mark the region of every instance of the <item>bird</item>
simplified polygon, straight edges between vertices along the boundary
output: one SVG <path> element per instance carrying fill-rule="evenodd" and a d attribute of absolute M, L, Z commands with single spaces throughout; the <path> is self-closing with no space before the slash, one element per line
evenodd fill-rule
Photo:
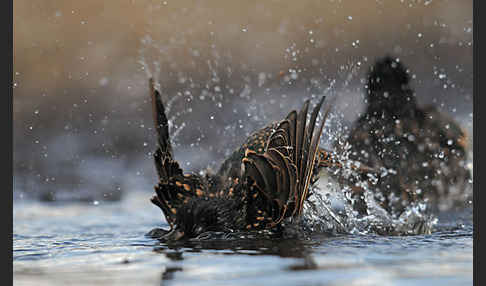
<path fill-rule="evenodd" d="M 382 207 L 394 215 L 400 215 L 410 203 L 427 201 L 432 208 L 454 191 L 452 186 L 456 186 L 463 192 L 471 177 L 470 171 L 466 168 L 467 152 L 467 134 L 452 118 L 441 112 L 433 105 L 421 107 L 417 104 L 416 94 L 410 85 L 409 71 L 398 58 L 387 55 L 385 57 L 377 59 L 374 65 L 370 67 L 365 91 L 366 109 L 353 126 L 346 140 L 350 147 L 349 158 L 362 162 L 373 168 L 381 170 L 380 180 L 375 186 L 375 197 Z M 360 208 L 362 213 L 366 213 L 366 207 L 361 198 Z"/>
<path fill-rule="evenodd" d="M 158 176 L 158 183 L 154 186 L 155 192 L 150 201 L 162 210 L 170 229 L 155 229 L 147 234 L 152 237 L 172 241 L 195 238 L 207 232 L 216 232 L 229 233 L 237 231 L 281 230 L 285 221 L 290 221 L 302 215 L 304 202 L 310 195 L 310 188 L 317 180 L 319 171 L 324 168 L 344 168 L 333 152 L 318 147 L 319 143 L 331 105 L 327 106 L 319 125 L 316 120 L 325 100 L 324 95 L 312 110 L 308 121 L 310 100 L 306 100 L 300 111 L 293 110 L 282 120 L 271 123 L 250 135 L 243 144 L 226 159 L 216 173 L 185 173 L 175 159 L 169 135 L 168 121 L 160 93 L 154 86 L 153 79 L 149 79 L 149 86 L 152 103 L 153 118 L 157 135 L 157 147 L 153 157 Z M 370 171 L 365 166 L 353 163 L 348 164 L 353 169 L 365 174 Z"/>

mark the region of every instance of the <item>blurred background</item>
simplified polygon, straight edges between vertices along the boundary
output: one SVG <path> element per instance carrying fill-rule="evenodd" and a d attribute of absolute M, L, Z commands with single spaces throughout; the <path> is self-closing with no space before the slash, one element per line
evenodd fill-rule
<path fill-rule="evenodd" d="M 433 104 L 457 120 L 469 133 L 472 143 L 473 65 L 472 0 L 454 1 L 411 0 L 315 1 L 153 1 L 143 0 L 105 1 L 15 0 L 14 5 L 14 107 L 14 199 L 30 197 L 46 200 L 118 200 L 124 193 L 136 190 L 151 192 L 156 179 L 152 158 L 155 142 L 147 78 L 155 77 L 167 106 L 176 158 L 188 172 L 210 167 L 216 171 L 222 160 L 241 144 L 252 131 L 286 115 L 290 109 L 300 107 L 304 100 L 325 94 L 336 97 L 332 120 L 333 134 L 345 136 L 347 128 L 363 109 L 364 84 L 367 70 L 377 58 L 388 54 L 397 57 L 409 68 L 420 105 Z M 323 144 L 337 137 L 326 137 Z"/>

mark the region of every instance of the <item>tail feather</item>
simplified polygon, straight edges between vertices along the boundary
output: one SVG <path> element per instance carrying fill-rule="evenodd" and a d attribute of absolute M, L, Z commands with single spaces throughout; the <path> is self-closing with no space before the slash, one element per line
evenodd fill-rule
<path fill-rule="evenodd" d="M 161 97 L 159 92 L 155 89 L 153 79 L 150 79 L 149 82 L 152 101 L 152 106 L 154 122 L 155 126 L 158 136 L 158 142 L 160 147 L 162 151 L 167 153 L 172 157 L 172 147 L 169 138 L 169 134 L 168 121 L 165 112 L 165 108 L 162 102 Z"/>
<path fill-rule="evenodd" d="M 184 174 L 177 161 L 174 160 L 172 150 L 169 134 L 168 122 L 164 106 L 161 99 L 160 94 L 154 87 L 154 83 L 151 78 L 149 82 L 152 101 L 153 117 L 158 139 L 158 146 L 154 154 L 154 160 L 159 178 L 159 183 L 155 187 L 155 194 L 151 199 L 152 203 L 158 206 L 163 212 L 172 229 L 175 222 L 177 212 L 179 208 L 188 202 L 191 198 L 203 196 L 208 188 L 206 181 L 196 174 Z"/>
<path fill-rule="evenodd" d="M 160 93 L 155 89 L 153 79 L 149 80 L 151 99 L 152 97 L 152 108 L 155 127 L 158 137 L 158 147 L 154 154 L 154 159 L 156 168 L 161 181 L 168 181 L 168 179 L 176 175 L 182 175 L 183 172 L 179 165 L 173 158 L 172 148 L 169 136 L 168 120 L 165 113 L 165 109 L 161 99 Z"/>

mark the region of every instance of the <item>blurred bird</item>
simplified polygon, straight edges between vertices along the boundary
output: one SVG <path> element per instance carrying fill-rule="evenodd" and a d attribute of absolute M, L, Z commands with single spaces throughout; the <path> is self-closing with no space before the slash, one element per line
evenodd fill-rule
<path fill-rule="evenodd" d="M 427 198 L 431 202 L 436 202 L 445 197 L 452 191 L 458 191 L 453 186 L 463 191 L 471 176 L 469 171 L 466 167 L 466 134 L 455 121 L 432 106 L 421 108 L 417 105 L 415 93 L 409 86 L 409 73 L 399 60 L 386 56 L 375 63 L 369 71 L 365 97 L 367 105 L 365 112 L 359 118 L 352 129 L 347 141 L 351 146 L 349 158 L 360 161 L 375 169 L 380 168 L 382 172 L 380 180 L 377 185 L 376 197 L 383 207 L 392 213 L 399 215 L 409 203 Z M 366 207 L 361 197 L 360 210 L 366 213 Z"/>
<path fill-rule="evenodd" d="M 224 232 L 271 229 L 280 230 L 285 219 L 299 217 L 302 213 L 304 201 L 309 197 L 311 187 L 316 181 L 320 169 L 329 167 L 342 168 L 341 162 L 334 160 L 333 153 L 318 147 L 330 106 L 326 110 L 325 114 L 319 125 L 317 123 L 318 115 L 324 101 L 324 95 L 311 112 L 309 122 L 307 118 L 310 101 L 306 101 L 300 111 L 291 111 L 286 118 L 278 122 L 272 123 L 249 136 L 244 144 L 225 160 L 217 173 L 202 176 L 194 173 L 184 173 L 179 164 L 174 158 L 169 136 L 168 123 L 160 94 L 154 87 L 153 81 L 150 79 L 150 91 L 152 99 L 154 120 L 158 137 L 158 147 L 154 155 L 155 164 L 160 182 L 155 187 L 155 194 L 150 200 L 161 209 L 170 226 L 170 230 L 155 229 L 149 233 L 150 236 L 170 240 L 196 237 L 207 231 Z M 368 171 L 365 167 L 350 163 L 351 168 L 364 173 Z"/>

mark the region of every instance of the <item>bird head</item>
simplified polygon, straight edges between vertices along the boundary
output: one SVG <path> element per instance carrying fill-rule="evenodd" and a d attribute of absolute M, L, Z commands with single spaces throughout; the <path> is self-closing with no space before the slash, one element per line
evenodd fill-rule
<path fill-rule="evenodd" d="M 384 58 L 378 59 L 374 65 L 370 67 L 368 74 L 368 81 L 366 87 L 366 97 L 369 110 L 378 111 L 380 114 L 384 111 L 393 114 L 401 113 L 407 106 L 415 106 L 415 97 L 409 85 L 410 79 L 408 71 L 404 65 L 400 62 L 398 58 L 393 58 L 389 56 L 385 56 Z"/>

